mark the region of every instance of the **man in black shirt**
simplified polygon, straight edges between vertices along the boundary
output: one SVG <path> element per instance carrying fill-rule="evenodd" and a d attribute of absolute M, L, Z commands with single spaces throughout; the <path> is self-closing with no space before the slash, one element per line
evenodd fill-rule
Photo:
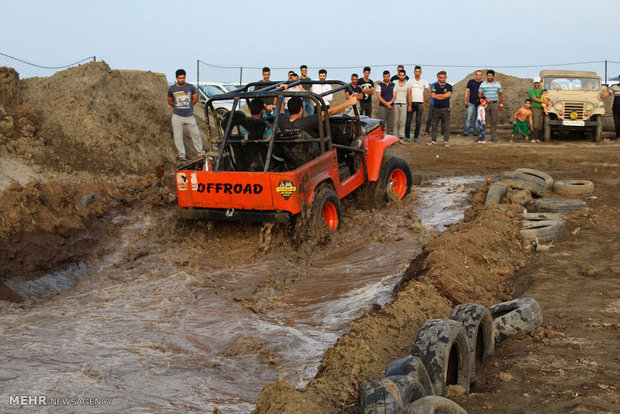
<path fill-rule="evenodd" d="M 393 82 L 397 81 L 399 78 L 398 79 L 398 74 L 402 69 L 404 72 L 404 66 L 402 65 L 398 65 L 397 68 L 396 74 L 390 78 L 390 81 Z M 408 74 L 405 78 L 406 81 L 410 80 L 409 79 Z"/>
<path fill-rule="evenodd" d="M 431 136 L 432 140 L 426 145 L 436 145 L 437 129 L 440 119 L 441 121 L 442 134 L 444 139 L 444 146 L 449 147 L 450 119 L 450 98 L 452 91 L 452 86 L 446 82 L 447 76 L 446 71 L 440 71 L 437 75 L 437 83 L 434 83 L 431 88 L 431 96 L 434 100 L 434 103 L 432 115 L 432 129 Z"/>
<path fill-rule="evenodd" d="M 254 92 L 267 87 L 271 86 L 270 81 L 270 68 L 265 66 L 262 70 L 262 80 L 259 82 L 263 85 L 256 85 L 254 88 Z M 274 112 L 275 98 L 263 98 L 264 110 L 263 117 L 273 116 Z"/>
<path fill-rule="evenodd" d="M 278 119 L 278 126 L 280 130 L 295 129 L 300 129 L 312 135 L 314 135 L 319 123 L 319 116 L 322 116 L 322 112 L 307 117 L 303 117 L 303 100 L 299 97 L 291 97 L 288 103 L 287 108 L 291 115 L 289 118 L 282 116 Z M 354 95 L 350 95 L 346 101 L 337 105 L 331 106 L 328 110 L 329 116 L 339 113 L 348 107 L 357 103 L 357 99 Z"/>
<path fill-rule="evenodd" d="M 358 82 L 364 94 L 364 98 L 360 101 L 361 114 L 366 115 L 370 117 L 372 116 L 372 96 L 375 92 L 374 83 L 369 77 L 371 70 L 369 66 L 363 68 L 364 77 Z"/>

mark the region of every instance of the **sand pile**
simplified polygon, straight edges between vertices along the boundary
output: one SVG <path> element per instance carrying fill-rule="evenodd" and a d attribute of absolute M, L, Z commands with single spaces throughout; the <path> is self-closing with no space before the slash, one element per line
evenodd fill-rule
<path fill-rule="evenodd" d="M 16 72 L 10 68 L 0 68 L 0 104 L 4 109 L 0 110 L 0 153 L 17 158 L 40 169 L 71 173 L 81 171 L 97 174 L 118 175 L 126 173 L 139 173 L 152 172 L 154 163 L 161 160 L 172 166 L 176 155 L 172 142 L 170 120 L 171 110 L 167 104 L 167 81 L 162 75 L 150 72 L 111 70 L 105 62 L 93 62 L 59 72 L 48 78 L 33 78 L 19 80 Z"/>

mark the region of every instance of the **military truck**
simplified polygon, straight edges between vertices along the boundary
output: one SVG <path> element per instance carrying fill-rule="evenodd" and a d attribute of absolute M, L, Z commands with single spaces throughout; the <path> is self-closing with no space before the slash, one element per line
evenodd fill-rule
<path fill-rule="evenodd" d="M 546 142 L 550 141 L 552 135 L 558 135 L 562 133 L 581 134 L 588 136 L 594 141 L 599 142 L 601 138 L 602 126 L 602 117 L 605 112 L 602 96 L 606 93 L 606 87 L 601 85 L 601 79 L 594 71 L 546 70 L 542 70 L 539 75 L 542 80 L 542 87 L 548 91 L 548 95 L 552 103 L 548 109 L 544 119 L 543 130 L 543 137 Z"/>

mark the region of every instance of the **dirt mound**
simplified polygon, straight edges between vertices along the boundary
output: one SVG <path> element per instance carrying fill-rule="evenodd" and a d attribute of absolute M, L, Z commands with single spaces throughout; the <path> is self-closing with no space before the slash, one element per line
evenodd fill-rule
<path fill-rule="evenodd" d="M 454 226 L 426 245 L 421 253 L 411 263 L 395 292 L 395 300 L 378 311 L 369 314 L 352 323 L 350 331 L 339 339 L 335 346 L 326 352 L 316 376 L 304 390 L 296 390 L 280 382 L 264 386 L 254 413 L 273 412 L 292 412 L 288 407 L 306 404 L 313 408 L 307 412 L 352 412 L 357 398 L 357 386 L 382 376 L 387 364 L 410 353 L 418 329 L 427 319 L 448 317 L 452 304 L 474 302 L 487 305 L 507 299 L 514 284 L 514 273 L 525 264 L 529 254 L 522 246 L 514 209 L 520 206 L 478 207 L 469 214 L 466 222 Z"/>
<path fill-rule="evenodd" d="M 172 142 L 170 120 L 171 110 L 167 103 L 167 83 L 162 75 L 150 72 L 112 70 L 105 62 L 94 62 L 64 70 L 48 78 L 31 78 L 18 81 L 14 69 L 0 67 L 0 85 L 2 100 L 7 101 L 4 112 L 0 111 L 0 153 L 16 157 L 39 169 L 70 173 L 81 171 L 93 174 L 120 175 L 126 173 L 141 174 L 152 171 L 152 165 L 159 161 L 163 161 L 170 166 L 174 163 L 176 154 Z"/>

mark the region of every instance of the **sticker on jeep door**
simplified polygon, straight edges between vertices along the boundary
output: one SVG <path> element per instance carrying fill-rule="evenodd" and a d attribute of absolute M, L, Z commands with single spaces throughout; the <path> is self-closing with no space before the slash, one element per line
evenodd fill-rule
<path fill-rule="evenodd" d="M 259 184 L 242 184 L 238 183 L 234 184 L 230 183 L 198 183 L 197 186 L 196 191 L 200 193 L 207 192 L 205 193 L 226 194 L 260 194 L 263 190 L 263 186 Z"/>
<path fill-rule="evenodd" d="M 291 196 L 297 189 L 291 181 L 281 181 L 278 185 L 275 190 L 278 193 L 286 200 L 288 200 Z"/>
<path fill-rule="evenodd" d="M 177 188 L 180 190 L 187 190 L 187 178 L 186 174 L 181 172 L 176 174 Z"/>

